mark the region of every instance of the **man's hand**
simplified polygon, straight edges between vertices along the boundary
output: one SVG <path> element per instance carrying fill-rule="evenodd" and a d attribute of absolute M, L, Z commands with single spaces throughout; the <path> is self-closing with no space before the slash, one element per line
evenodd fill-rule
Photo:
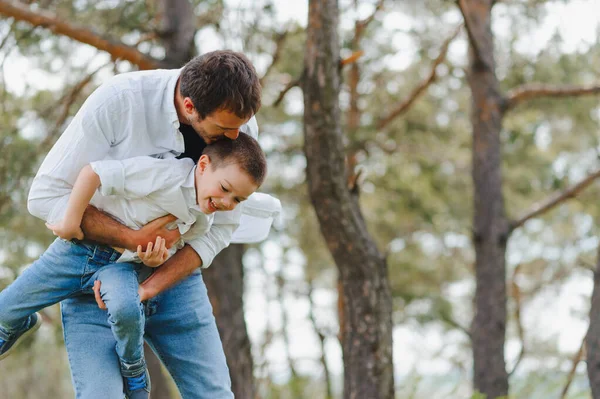
<path fill-rule="evenodd" d="M 106 310 L 107 308 L 103 300 L 100 293 L 101 281 L 97 279 L 94 283 L 93 289 L 96 301 L 100 309 Z M 140 298 L 140 302 L 143 302 L 151 298 L 146 289 L 141 285 L 140 285 L 138 289 L 138 294 Z"/>
<path fill-rule="evenodd" d="M 105 304 L 101 297 L 100 290 L 101 284 L 100 280 L 96 280 L 94 283 L 93 289 L 95 297 L 95 299 L 100 309 L 106 310 L 107 309 Z"/>
<path fill-rule="evenodd" d="M 145 252 L 142 251 L 142 246 L 138 244 L 137 250 L 137 254 L 144 264 L 149 267 L 158 267 L 166 261 L 168 257 L 168 251 L 165 244 L 165 240 L 159 236 L 156 239 L 156 241 L 153 248 L 153 242 L 149 242 Z"/>
<path fill-rule="evenodd" d="M 165 240 L 165 246 L 167 249 L 174 245 L 179 240 L 181 235 L 178 228 L 170 230 L 167 226 L 177 220 L 177 217 L 172 215 L 166 215 L 150 222 L 135 232 L 136 247 L 140 245 L 144 248 L 148 243 L 155 241 L 158 236 Z"/>
<path fill-rule="evenodd" d="M 72 224 L 66 223 L 63 219 L 59 222 L 54 224 L 50 224 L 46 223 L 46 227 L 52 231 L 55 235 L 66 240 L 70 240 L 74 239 L 83 240 L 84 234 L 80 226 Z"/>

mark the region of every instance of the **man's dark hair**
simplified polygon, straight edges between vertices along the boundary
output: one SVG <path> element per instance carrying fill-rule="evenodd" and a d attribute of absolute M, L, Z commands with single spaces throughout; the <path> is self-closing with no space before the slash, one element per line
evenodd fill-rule
<path fill-rule="evenodd" d="M 210 159 L 213 170 L 233 164 L 237 164 L 259 187 L 262 184 L 266 176 L 267 170 L 267 164 L 265 155 L 258 142 L 253 138 L 247 134 L 240 132 L 237 139 L 233 140 L 225 138 L 214 142 L 206 146 L 202 155 L 207 155 Z"/>
<path fill-rule="evenodd" d="M 227 50 L 218 50 L 195 57 L 185 65 L 180 77 L 180 92 L 183 97 L 189 97 L 200 116 L 203 119 L 215 111 L 223 109 L 232 112 L 241 119 L 249 118 L 257 112 L 261 105 L 261 88 L 259 79 L 253 65 L 243 54 Z"/>

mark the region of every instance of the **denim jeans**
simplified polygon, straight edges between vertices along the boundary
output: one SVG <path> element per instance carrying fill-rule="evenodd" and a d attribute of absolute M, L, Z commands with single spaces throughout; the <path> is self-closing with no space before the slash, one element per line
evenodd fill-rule
<path fill-rule="evenodd" d="M 108 310 L 108 317 L 116 342 L 116 351 L 119 356 L 122 374 L 128 377 L 137 376 L 144 372 L 145 366 L 143 355 L 143 337 L 144 315 L 137 291 L 138 283 L 136 270 L 141 266 L 128 263 L 114 263 L 120 255 L 111 248 L 82 242 L 72 242 L 56 239 L 37 261 L 31 265 L 10 285 L 0 293 L 0 338 L 7 339 L 21 331 L 29 315 L 45 307 L 49 306 L 69 297 L 91 291 L 94 281 L 99 278 L 102 282 L 101 293 Z"/>
<path fill-rule="evenodd" d="M 200 269 L 171 288 L 145 302 L 145 340 L 169 371 L 184 399 L 232 399 L 231 382 L 222 346 Z M 64 335 L 76 397 L 87 399 L 123 398 L 123 388 L 118 356 L 115 350 L 115 341 L 105 311 L 99 309 L 92 295 L 79 295 L 64 300 L 61 304 Z"/>

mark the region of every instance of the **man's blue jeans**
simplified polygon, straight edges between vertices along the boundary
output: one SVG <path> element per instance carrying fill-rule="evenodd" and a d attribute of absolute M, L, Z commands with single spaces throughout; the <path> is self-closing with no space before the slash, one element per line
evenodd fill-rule
<path fill-rule="evenodd" d="M 138 376 L 145 371 L 145 362 L 143 356 L 144 311 L 137 292 L 138 285 L 137 270 L 140 266 L 136 264 L 124 263 L 114 263 L 120 255 L 111 248 L 82 242 L 75 243 L 57 239 L 51 246 L 10 285 L 0 293 L 0 338 L 6 339 L 19 333 L 29 316 L 36 311 L 72 296 L 90 291 L 95 279 L 102 280 L 101 293 L 108 310 L 108 317 L 116 342 L 116 351 L 120 360 L 122 375 L 128 377 Z"/>
<path fill-rule="evenodd" d="M 232 399 L 231 383 L 224 353 L 200 269 L 197 269 L 193 274 L 145 303 L 145 339 L 170 373 L 184 399 Z M 115 351 L 115 342 L 105 311 L 99 309 L 92 295 L 80 295 L 68 298 L 61 303 L 65 342 L 71 367 L 72 379 L 77 398 L 90 399 L 123 398 L 123 389 L 118 357 Z"/>
<path fill-rule="evenodd" d="M 18 332 L 29 314 L 66 298 L 61 304 L 65 342 L 70 362 L 73 383 L 77 398 L 123 398 L 123 386 L 119 356 L 115 349 L 115 338 L 110 320 L 106 311 L 99 309 L 92 295 L 81 295 L 90 291 L 96 276 L 103 280 L 103 295 L 108 308 L 111 300 L 108 293 L 111 279 L 130 286 L 132 279 L 120 280 L 117 273 L 111 273 L 113 265 L 102 267 L 114 262 L 120 254 L 110 248 L 82 243 L 78 244 L 57 239 L 51 246 L 8 287 L 0 293 L 0 335 Z M 182 282 L 149 301 L 144 308 L 146 316 L 145 325 L 145 338 L 172 375 L 184 398 L 233 398 L 230 387 L 230 378 L 223 351 L 205 286 L 198 270 Z M 137 288 L 133 291 L 137 297 Z"/>

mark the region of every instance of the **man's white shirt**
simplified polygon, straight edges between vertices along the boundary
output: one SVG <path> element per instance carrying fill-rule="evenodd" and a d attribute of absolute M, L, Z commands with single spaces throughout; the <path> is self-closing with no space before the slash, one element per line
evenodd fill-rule
<path fill-rule="evenodd" d="M 28 208 L 31 214 L 52 223 L 60 221 L 63 217 L 72 187 L 81 169 L 92 162 L 103 160 L 121 160 L 146 155 L 170 159 L 184 152 L 184 142 L 174 103 L 175 89 L 181 70 L 152 70 L 117 75 L 97 89 L 90 95 L 46 157 L 34 178 L 28 200 Z M 186 241 L 202 258 L 202 267 L 209 267 L 217 253 L 230 244 L 233 233 L 239 225 L 242 209 L 239 205 L 234 211 L 216 213 L 212 225 L 206 234 Z M 254 117 L 239 129 L 257 139 L 258 127 Z M 263 210 L 278 213 L 279 209 L 268 209 L 273 206 L 280 206 L 278 200 L 271 198 L 274 202 L 255 200 Z"/>

